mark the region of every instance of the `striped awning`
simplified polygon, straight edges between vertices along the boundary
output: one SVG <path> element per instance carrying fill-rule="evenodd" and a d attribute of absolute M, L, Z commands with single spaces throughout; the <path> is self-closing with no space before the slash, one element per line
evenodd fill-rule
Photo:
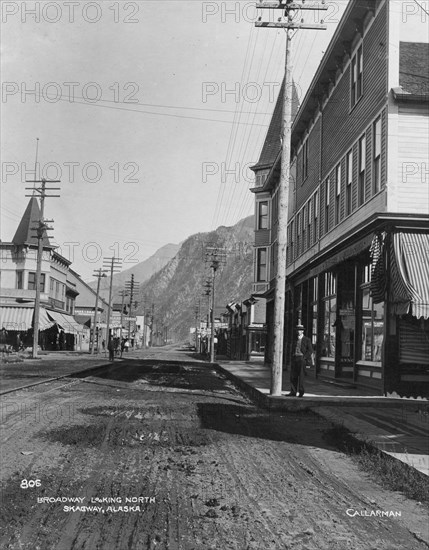
<path fill-rule="evenodd" d="M 40 308 L 39 319 L 39 330 L 41 331 L 46 330 L 54 325 L 55 323 L 51 321 L 52 320 L 48 317 L 47 312 L 44 308 Z"/>
<path fill-rule="evenodd" d="M 408 313 L 417 318 L 429 318 L 429 233 L 395 232 L 392 236 L 390 244 L 390 286 L 389 299 L 392 313 L 403 315 Z"/>
<path fill-rule="evenodd" d="M 70 315 L 63 313 L 55 311 L 48 310 L 47 313 L 50 318 L 66 333 L 72 334 L 76 334 L 84 331 L 88 327 L 85 327 L 76 322 L 74 318 Z"/>
<path fill-rule="evenodd" d="M 0 315 L 2 328 L 13 331 L 26 331 L 32 328 L 32 324 L 34 311 L 34 307 L 24 307 L 2 306 L 0 309 Z M 39 319 L 39 330 L 43 331 L 49 328 L 54 324 L 48 317 L 44 308 L 40 308 Z"/>
<path fill-rule="evenodd" d="M 26 331 L 32 328 L 32 321 L 34 309 L 26 307 L 10 307 L 2 306 L 0 309 L 1 327 L 6 330 L 17 331 Z"/>

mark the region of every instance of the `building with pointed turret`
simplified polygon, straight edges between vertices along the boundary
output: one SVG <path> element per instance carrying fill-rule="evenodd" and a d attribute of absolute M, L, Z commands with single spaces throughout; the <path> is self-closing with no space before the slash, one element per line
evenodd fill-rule
<path fill-rule="evenodd" d="M 36 291 L 36 273 L 38 242 L 35 229 L 40 219 L 41 213 L 37 197 L 31 197 L 13 238 L 11 242 L 0 242 L 1 263 L 0 296 L 0 307 L 2 342 L 18 349 L 32 346 L 32 332 Z M 86 305 L 86 310 L 94 311 L 95 303 L 95 293 L 80 279 L 79 275 L 70 269 L 71 262 L 56 251 L 45 230 L 43 236 L 43 253 L 41 267 L 40 291 L 39 344 L 42 349 L 85 350 L 89 345 L 89 328 L 76 321 L 75 316 L 76 299 L 81 292 L 82 286 L 90 296 L 86 296 L 91 303 L 79 305 Z M 100 300 L 100 311 L 107 304 Z"/>

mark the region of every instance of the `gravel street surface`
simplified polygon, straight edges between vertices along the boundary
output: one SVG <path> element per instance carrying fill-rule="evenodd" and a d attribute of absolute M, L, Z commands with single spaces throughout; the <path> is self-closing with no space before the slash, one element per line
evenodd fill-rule
<path fill-rule="evenodd" d="M 324 434 L 332 425 L 312 412 L 269 412 L 255 406 L 233 384 L 207 364 L 190 360 L 184 353 L 152 351 L 131 355 L 103 370 L 78 375 L 3 395 L 1 411 L 1 484 L 2 522 L 1 549 L 61 550 L 160 549 L 183 550 L 281 550 L 285 549 L 310 550 L 379 550 L 428 549 L 427 508 L 374 484 L 344 455 L 327 444 Z"/>

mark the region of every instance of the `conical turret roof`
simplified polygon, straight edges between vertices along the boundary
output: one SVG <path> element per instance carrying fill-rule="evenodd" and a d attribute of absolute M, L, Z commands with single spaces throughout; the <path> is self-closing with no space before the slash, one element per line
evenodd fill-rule
<path fill-rule="evenodd" d="M 12 240 L 13 243 L 17 245 L 36 245 L 38 244 L 36 228 L 41 217 L 41 210 L 37 198 L 33 196 L 30 200 L 25 211 L 15 234 Z M 49 240 L 46 230 L 43 231 L 43 247 L 52 247 Z"/>

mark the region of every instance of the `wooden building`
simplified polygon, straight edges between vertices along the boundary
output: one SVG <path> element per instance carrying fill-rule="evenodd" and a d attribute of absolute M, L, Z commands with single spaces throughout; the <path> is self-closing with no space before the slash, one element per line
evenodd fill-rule
<path fill-rule="evenodd" d="M 348 5 L 293 122 L 288 230 L 285 343 L 285 364 L 289 365 L 294 325 L 302 322 L 316 349 L 314 376 L 376 388 L 384 394 L 427 396 L 429 392 L 429 109 L 429 49 L 427 24 L 418 9 L 411 16 L 400 2 L 351 0 Z M 255 289 L 267 297 L 267 359 L 271 356 L 278 214 L 277 195 L 280 172 L 280 121 L 282 99 L 280 95 L 258 164 L 253 168 L 256 176 L 255 199 L 256 208 Z"/>
<path fill-rule="evenodd" d="M 35 228 L 40 218 L 40 208 L 36 197 L 32 197 L 29 202 L 11 242 L 0 242 L 0 250 L 2 259 L 0 301 L 1 328 L 5 335 L 6 344 L 16 349 L 32 346 L 33 323 L 36 292 L 37 249 L 38 245 Z M 74 319 L 74 310 L 76 298 L 79 294 L 74 280 L 70 279 L 70 266 L 71 262 L 55 251 L 55 247 L 51 245 L 46 230 L 43 235 L 43 251 L 41 264 L 39 334 L 39 344 L 45 350 L 80 350 L 85 349 L 89 331 Z"/>

